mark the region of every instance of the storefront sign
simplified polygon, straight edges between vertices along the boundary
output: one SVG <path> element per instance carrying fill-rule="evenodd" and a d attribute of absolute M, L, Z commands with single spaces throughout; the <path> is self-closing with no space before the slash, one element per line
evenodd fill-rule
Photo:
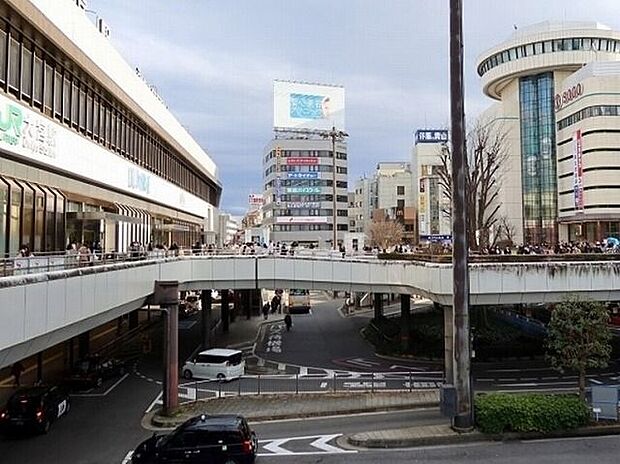
<path fill-rule="evenodd" d="M 583 163 L 582 159 L 583 155 L 583 144 L 581 130 L 577 130 L 573 136 L 573 143 L 574 179 L 574 205 L 576 210 L 583 212 L 584 208 L 583 187 Z"/>
<path fill-rule="evenodd" d="M 143 171 L 137 168 L 129 167 L 128 170 L 128 182 L 127 184 L 130 189 L 139 191 L 148 194 L 150 193 L 150 175 Z"/>
<path fill-rule="evenodd" d="M 279 175 L 278 175 L 275 180 L 275 200 L 277 205 L 280 205 L 282 192 L 281 179 Z"/>
<path fill-rule="evenodd" d="M 568 104 L 575 100 L 583 94 L 583 86 L 580 82 L 566 90 L 560 94 L 556 94 L 554 99 L 555 105 L 555 111 L 558 111 Z"/>
<path fill-rule="evenodd" d="M 287 204 L 286 202 L 286 207 L 290 209 L 299 209 L 306 208 L 311 209 L 320 207 L 320 202 L 288 202 Z"/>
<path fill-rule="evenodd" d="M 319 177 L 319 173 L 317 172 L 290 172 L 286 175 L 288 179 L 318 179 Z"/>
<path fill-rule="evenodd" d="M 312 165 L 318 165 L 319 163 L 319 158 L 317 157 L 288 157 L 290 158 L 286 158 L 286 164 L 289 165 L 305 166 Z"/>
<path fill-rule="evenodd" d="M 279 217 L 276 217 L 276 223 L 281 224 L 298 224 L 302 223 L 323 224 L 328 223 L 328 218 L 320 216 L 283 216 Z"/>
<path fill-rule="evenodd" d="M 21 159 L 26 164 L 33 160 L 52 169 L 71 173 L 84 179 L 120 191 L 134 194 L 151 201 L 160 203 L 200 217 L 204 217 L 211 214 L 213 206 L 198 197 L 147 171 L 96 143 L 26 107 L 16 103 L 4 96 L 0 96 L 0 148 Z"/>
<path fill-rule="evenodd" d="M 448 131 L 443 129 L 420 129 L 415 132 L 415 143 L 440 143 L 448 141 Z"/>
<path fill-rule="evenodd" d="M 319 187 L 290 187 L 286 189 L 286 193 L 297 194 L 316 194 L 321 193 L 321 188 Z"/>
<path fill-rule="evenodd" d="M 250 194 L 248 197 L 248 204 L 251 206 L 262 206 L 264 203 L 264 199 L 262 195 L 258 194 Z"/>

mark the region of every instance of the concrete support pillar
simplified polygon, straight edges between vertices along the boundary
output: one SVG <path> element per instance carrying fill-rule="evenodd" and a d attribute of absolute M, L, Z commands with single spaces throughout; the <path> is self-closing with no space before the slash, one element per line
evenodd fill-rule
<path fill-rule="evenodd" d="M 381 293 L 375 293 L 373 297 L 374 313 L 374 319 L 377 320 L 383 318 L 383 294 Z"/>
<path fill-rule="evenodd" d="M 435 303 L 438 306 L 443 309 L 444 321 L 444 376 L 446 384 L 454 384 L 454 308 L 451 306 L 440 306 Z"/>
<path fill-rule="evenodd" d="M 227 333 L 229 331 L 230 315 L 230 302 L 229 293 L 228 289 L 222 289 L 221 292 L 221 314 L 222 328 L 224 333 Z"/>
<path fill-rule="evenodd" d="M 85 357 L 89 354 L 90 348 L 90 331 L 86 331 L 78 336 L 78 358 L 80 359 Z"/>
<path fill-rule="evenodd" d="M 129 320 L 128 322 L 129 326 L 129 330 L 131 330 L 137 328 L 139 324 L 139 312 L 140 311 L 136 310 L 129 313 Z"/>
<path fill-rule="evenodd" d="M 211 289 L 207 290 L 203 290 L 201 293 L 201 345 L 203 350 L 208 349 L 210 346 L 211 313 L 212 309 L 212 300 Z"/>
<path fill-rule="evenodd" d="M 405 352 L 409 349 L 410 343 L 410 335 L 411 313 L 410 311 L 411 307 L 410 303 L 411 301 L 411 296 L 408 294 L 400 294 L 401 315 L 400 326 L 401 331 L 400 333 L 401 349 Z"/>
<path fill-rule="evenodd" d="M 165 323 L 164 364 L 165 377 L 163 398 L 164 402 L 163 408 L 164 414 L 169 415 L 173 413 L 178 406 L 178 310 L 178 304 L 165 307 L 166 317 Z"/>

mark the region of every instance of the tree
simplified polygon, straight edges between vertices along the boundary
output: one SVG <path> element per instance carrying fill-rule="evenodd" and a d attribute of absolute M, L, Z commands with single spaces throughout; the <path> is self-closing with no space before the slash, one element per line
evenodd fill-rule
<path fill-rule="evenodd" d="M 569 297 L 553 309 L 548 327 L 547 350 L 547 356 L 553 367 L 563 373 L 565 369 L 577 371 L 579 379 L 579 390 L 580 398 L 585 400 L 586 368 L 600 368 L 606 366 L 611 354 L 611 333 L 607 324 L 609 317 L 608 311 L 603 303 L 589 300 L 581 300 L 576 297 Z"/>
<path fill-rule="evenodd" d="M 394 220 L 383 218 L 381 218 L 372 222 L 369 229 L 372 243 L 383 250 L 391 246 L 396 245 L 401 243 L 404 233 L 404 228 L 401 223 Z"/>
<path fill-rule="evenodd" d="M 501 184 L 502 167 L 508 156 L 508 133 L 504 126 L 497 124 L 488 124 L 478 121 L 467 135 L 467 154 L 465 162 L 466 180 L 467 227 L 468 242 L 471 249 L 477 249 L 489 246 L 489 238 L 494 227 L 499 220 L 498 213 L 501 205 L 498 201 Z M 451 154 L 450 148 L 446 145 L 442 149 L 440 156 L 441 163 L 438 172 L 443 193 L 451 205 L 452 199 Z M 443 213 L 451 216 L 450 206 Z"/>

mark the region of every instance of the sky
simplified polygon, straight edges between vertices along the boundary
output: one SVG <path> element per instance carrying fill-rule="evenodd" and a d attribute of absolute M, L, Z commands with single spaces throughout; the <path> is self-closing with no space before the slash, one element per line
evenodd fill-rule
<path fill-rule="evenodd" d="M 379 161 L 410 161 L 415 129 L 449 127 L 448 41 L 449 23 L 449 0 L 131 0 L 89 0 L 88 7 L 105 20 L 111 30 L 110 40 L 132 66 L 138 67 L 147 81 L 155 86 L 175 116 L 217 164 L 223 191 L 220 209 L 240 216 L 246 211 L 248 194 L 262 192 L 262 152 L 273 135 L 273 79 L 279 79 L 344 85 L 346 93 L 346 129 L 348 133 L 349 185 L 362 175 L 373 171 Z M 464 76 L 466 95 L 466 119 L 472 120 L 493 102 L 482 94 L 475 64 L 481 53 L 505 40 L 519 27 L 545 21 L 598 21 L 620 31 L 620 0 L 464 0 Z"/>

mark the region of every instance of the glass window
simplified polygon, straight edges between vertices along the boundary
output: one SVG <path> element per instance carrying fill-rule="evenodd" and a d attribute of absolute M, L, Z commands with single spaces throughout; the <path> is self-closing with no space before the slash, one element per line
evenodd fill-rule
<path fill-rule="evenodd" d="M 70 121 L 71 97 L 71 82 L 66 74 L 63 78 L 63 82 L 62 91 L 63 99 L 62 110 L 63 118 L 66 122 Z"/>
<path fill-rule="evenodd" d="M 42 104 L 43 96 L 43 68 L 43 60 L 39 57 L 35 55 L 34 62 L 34 71 L 33 78 L 34 82 L 33 97 L 35 103 Z"/>
<path fill-rule="evenodd" d="M 6 252 L 7 229 L 9 201 L 9 187 L 0 178 L 0 257 L 3 257 Z"/>
<path fill-rule="evenodd" d="M 22 191 L 20 186 L 13 182 L 9 181 L 11 185 L 10 197 L 9 226 L 9 248 L 8 250 L 9 254 L 14 255 L 19 251 L 21 235 L 20 226 L 21 218 L 22 196 Z"/>
<path fill-rule="evenodd" d="M 91 94 L 89 93 L 86 98 L 86 122 L 85 126 L 88 133 L 91 133 L 93 129 L 93 98 Z"/>
<path fill-rule="evenodd" d="M 543 46 L 543 42 L 538 42 L 534 44 L 534 50 L 535 54 L 540 54 L 544 53 Z"/>
<path fill-rule="evenodd" d="M 35 222 L 34 233 L 34 246 L 33 250 L 38 251 L 43 251 L 43 244 L 45 213 L 45 196 L 41 190 L 35 190 L 35 209 L 34 218 Z"/>
<path fill-rule="evenodd" d="M 22 225 L 22 233 L 21 244 L 25 244 L 29 246 L 32 251 L 34 243 L 33 236 L 34 230 L 34 189 L 25 183 L 22 185 L 23 191 Z"/>
<path fill-rule="evenodd" d="M 405 195 L 405 186 L 397 186 L 397 195 Z"/>
<path fill-rule="evenodd" d="M 86 93 L 84 90 L 80 90 L 79 93 L 79 126 L 81 129 L 85 129 L 86 125 L 86 108 L 87 104 L 86 97 Z"/>
<path fill-rule="evenodd" d="M 64 209 L 64 197 L 60 192 L 56 191 L 56 231 L 56 239 L 55 250 L 63 250 L 65 246 L 65 239 L 63 231 L 65 230 Z"/>
<path fill-rule="evenodd" d="M 56 208 L 56 195 L 50 190 L 44 188 L 45 196 L 45 251 L 51 251 L 55 250 L 56 240 L 56 224 L 55 220 Z M 59 249 L 64 249 L 64 243 L 63 246 Z"/>
<path fill-rule="evenodd" d="M 32 70 L 33 66 L 32 63 L 33 55 L 31 50 L 23 46 L 22 49 L 22 65 L 21 86 L 21 90 L 23 94 L 29 97 L 32 95 Z"/>
<path fill-rule="evenodd" d="M 5 83 L 6 81 L 6 57 L 7 35 L 5 31 L 0 29 L 0 82 Z M 0 250 L 2 250 L 2 245 L 0 242 Z"/>
<path fill-rule="evenodd" d="M 79 114 L 79 90 L 76 82 L 74 81 L 71 87 L 71 121 L 74 126 L 77 126 L 78 122 Z"/>
<path fill-rule="evenodd" d="M 18 42 L 11 36 L 10 43 L 10 47 L 9 56 L 10 60 L 9 67 L 10 72 L 9 81 L 10 86 L 16 89 L 18 88 L 20 79 L 20 47 Z"/>

